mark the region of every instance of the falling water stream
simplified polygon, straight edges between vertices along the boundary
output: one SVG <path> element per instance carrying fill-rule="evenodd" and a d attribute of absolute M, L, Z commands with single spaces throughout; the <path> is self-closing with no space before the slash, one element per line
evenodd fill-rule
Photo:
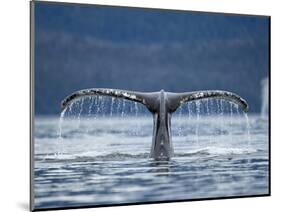
<path fill-rule="evenodd" d="M 129 117 L 134 117 L 135 123 L 132 134 L 137 135 L 140 133 L 140 125 L 137 119 L 143 115 L 143 111 L 140 111 L 139 104 L 135 102 L 131 102 L 123 99 L 117 99 L 113 97 L 95 96 L 97 97 L 87 97 L 79 99 L 61 112 L 59 122 L 58 138 L 59 142 L 58 155 L 62 152 L 63 130 L 63 121 L 66 115 L 67 114 L 76 117 L 78 125 L 77 127 L 80 128 L 81 122 L 85 116 L 88 124 L 92 116 L 96 122 L 98 118 L 112 117 L 110 118 L 119 117 L 122 119 Z M 208 99 L 206 100 L 201 100 L 193 102 L 190 102 L 179 107 L 177 117 L 179 123 L 176 128 L 177 134 L 179 136 L 187 137 L 190 136 L 185 133 L 185 123 L 190 122 L 193 118 L 193 114 L 195 114 L 195 141 L 198 147 L 200 146 L 200 125 L 204 123 L 204 117 L 207 120 L 212 118 L 213 116 L 217 116 L 219 121 L 219 126 L 220 142 L 223 142 L 225 134 L 225 123 L 224 119 L 227 114 L 230 119 L 230 124 L 228 132 L 228 137 L 232 142 L 233 138 L 233 118 L 234 120 L 233 106 L 236 110 L 236 116 L 240 117 L 240 111 L 238 105 L 230 102 L 227 102 L 221 99 Z M 250 125 L 248 115 L 244 112 L 245 122 L 245 135 L 247 139 L 247 145 L 250 149 L 251 141 Z M 214 140 L 214 132 L 209 132 L 207 137 L 210 145 Z M 86 126 L 86 133 L 88 133 L 90 128 Z M 73 107 L 79 107 L 74 110 L 73 112 Z M 88 107 L 88 109 L 83 109 L 83 107 Z M 124 133 L 124 129 L 120 130 Z M 213 108 L 215 104 L 216 108 Z"/>
<path fill-rule="evenodd" d="M 67 108 L 66 108 L 61 112 L 59 120 L 59 125 L 58 129 L 59 127 L 58 136 L 58 143 L 59 141 L 58 146 L 59 144 L 58 148 L 58 152 L 54 153 L 57 155 L 55 156 L 59 156 L 62 151 L 63 151 L 62 146 L 63 148 L 63 144 L 62 141 L 63 143 L 62 131 L 62 127 L 63 121 Z M 69 108 L 70 111 L 72 107 L 72 104 Z"/>
<path fill-rule="evenodd" d="M 178 110 L 179 110 L 179 118 L 178 116 L 179 120 L 180 122 L 182 118 L 182 111 L 183 109 L 181 105 Z M 183 127 L 182 123 L 181 123 L 178 128 L 178 135 L 181 136 L 182 136 L 182 127 Z"/>
<path fill-rule="evenodd" d="M 202 101 L 197 101 L 195 102 L 196 110 L 196 121 L 197 119 L 196 126 L 196 142 L 198 146 L 199 144 L 199 126 L 200 112 L 200 102 Z"/>
<path fill-rule="evenodd" d="M 78 103 L 80 103 L 79 106 L 80 109 L 77 117 L 78 121 L 78 128 L 80 128 L 81 119 L 80 119 L 82 111 L 83 111 L 83 107 L 84 99 L 83 97 L 80 102 Z"/>
<path fill-rule="evenodd" d="M 246 120 L 246 126 L 247 136 L 247 140 L 248 148 L 250 148 L 251 142 L 250 126 L 249 119 L 247 113 L 244 113 L 244 116 Z"/>

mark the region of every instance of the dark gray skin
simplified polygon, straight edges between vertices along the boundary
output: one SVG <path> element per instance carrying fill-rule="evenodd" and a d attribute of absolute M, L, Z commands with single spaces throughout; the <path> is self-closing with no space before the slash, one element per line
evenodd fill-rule
<path fill-rule="evenodd" d="M 209 98 L 218 98 L 226 100 L 237 104 L 241 106 L 244 112 L 248 112 L 248 105 L 246 101 L 237 95 L 233 93 L 225 91 L 215 90 L 200 91 L 179 93 L 164 92 L 164 89 L 159 92 L 138 92 L 122 90 L 112 89 L 95 88 L 91 88 L 75 92 L 64 99 L 61 104 L 62 110 L 63 110 L 73 102 L 81 98 L 88 96 L 93 96 L 97 95 L 108 96 L 125 99 L 137 102 L 142 104 L 146 106 L 149 111 L 153 114 L 154 123 L 153 132 L 153 137 L 150 155 L 150 157 L 156 160 L 168 160 L 172 157 L 174 152 L 173 147 L 171 135 L 171 121 L 172 113 L 176 111 L 178 107 L 186 102 Z"/>

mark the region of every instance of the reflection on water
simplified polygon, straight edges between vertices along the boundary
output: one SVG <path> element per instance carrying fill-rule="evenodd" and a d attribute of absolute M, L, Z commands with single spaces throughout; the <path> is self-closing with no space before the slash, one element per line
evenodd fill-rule
<path fill-rule="evenodd" d="M 171 161 L 155 161 L 149 158 L 150 147 L 152 138 L 152 117 L 141 117 L 137 118 L 128 116 L 122 118 L 106 117 L 96 119 L 92 117 L 81 118 L 79 125 L 76 120 L 66 118 L 63 122 L 62 131 L 62 139 L 58 139 L 58 118 L 48 117 L 35 119 L 35 208 L 60 207 L 141 202 L 170 200 L 193 199 L 199 198 L 262 194 L 268 193 L 268 121 L 262 120 L 255 116 L 250 116 L 249 121 L 251 128 L 251 142 L 249 146 L 245 118 L 241 116 L 231 118 L 227 115 L 223 116 L 202 116 L 198 119 L 195 112 L 194 116 L 184 117 L 175 115 L 172 121 L 172 127 L 173 141 L 175 154 Z"/>

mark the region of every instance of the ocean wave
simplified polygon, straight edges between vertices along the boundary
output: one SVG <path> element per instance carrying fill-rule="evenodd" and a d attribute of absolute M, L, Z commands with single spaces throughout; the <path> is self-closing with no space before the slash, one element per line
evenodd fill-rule
<path fill-rule="evenodd" d="M 260 150 L 252 148 L 251 147 L 247 148 L 242 148 L 224 147 L 204 147 L 206 148 L 201 148 L 188 151 L 185 153 L 181 153 L 174 155 L 177 156 L 182 157 L 194 155 L 232 155 L 247 154 L 254 153 Z"/>
<path fill-rule="evenodd" d="M 134 154 L 117 152 L 113 152 L 106 154 L 97 154 L 97 152 L 83 152 L 85 153 L 69 154 L 37 154 L 35 158 L 40 161 L 44 160 L 53 161 L 77 161 L 81 162 L 100 161 L 107 161 L 111 160 L 116 161 L 120 160 L 139 159 L 149 159 L 149 153 L 142 153 Z M 219 156 L 242 155 L 255 153 L 262 150 L 251 148 L 236 148 L 230 147 L 232 148 L 226 147 L 208 147 L 204 148 L 200 148 L 191 150 L 184 153 L 178 153 L 174 154 L 174 158 L 194 157 L 213 156 Z"/>

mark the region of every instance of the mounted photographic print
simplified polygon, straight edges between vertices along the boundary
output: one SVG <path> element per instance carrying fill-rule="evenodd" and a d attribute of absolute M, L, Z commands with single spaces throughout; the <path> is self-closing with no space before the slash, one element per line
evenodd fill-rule
<path fill-rule="evenodd" d="M 156 9 L 35 1 L 31 1 L 31 8 L 31 210 L 44 210 L 94 207 L 232 198 L 266 196 L 270 195 L 270 17 L 258 15 L 247 15 Z"/>

